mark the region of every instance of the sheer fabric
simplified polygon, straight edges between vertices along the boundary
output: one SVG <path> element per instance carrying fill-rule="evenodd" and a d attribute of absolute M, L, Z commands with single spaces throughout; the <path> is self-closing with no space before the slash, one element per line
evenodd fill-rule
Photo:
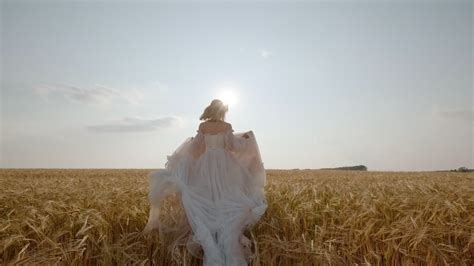
<path fill-rule="evenodd" d="M 148 232 L 154 229 L 158 229 L 162 240 L 165 233 L 172 233 L 170 247 L 173 251 L 177 245 L 185 245 L 192 255 L 203 258 L 203 265 L 248 265 L 249 259 L 253 254 L 250 245 L 250 240 L 243 235 L 244 230 L 255 225 L 265 212 L 267 208 L 267 203 L 264 192 L 264 187 L 266 183 L 266 176 L 256 139 L 252 131 L 248 132 L 249 138 L 243 138 L 244 133 L 234 134 L 232 129 L 228 131 L 212 135 L 198 131 L 195 136 L 187 139 L 169 156 L 164 170 L 153 171 L 149 175 L 150 181 L 149 201 L 151 206 L 148 222 L 144 230 Z M 168 219 L 161 218 L 160 213 L 161 204 L 166 197 L 171 195 L 176 195 L 179 203 L 172 213 L 168 213 Z"/>

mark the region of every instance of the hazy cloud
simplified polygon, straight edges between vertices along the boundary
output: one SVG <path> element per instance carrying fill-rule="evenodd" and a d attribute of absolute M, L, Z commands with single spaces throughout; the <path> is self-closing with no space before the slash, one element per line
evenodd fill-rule
<path fill-rule="evenodd" d="M 87 88 L 65 85 L 47 85 L 34 88 L 34 93 L 44 98 L 48 98 L 53 95 L 60 95 L 71 101 L 96 104 L 109 104 L 115 101 L 124 101 L 131 104 L 139 104 L 143 99 L 143 94 L 139 90 L 133 89 L 125 91 L 121 91 L 116 89 L 100 85 L 97 85 L 91 88 Z"/>
<path fill-rule="evenodd" d="M 445 108 L 443 109 L 439 109 L 435 111 L 439 116 L 444 118 L 459 119 L 471 122 L 474 121 L 474 112 L 472 109 L 452 108 Z"/>
<path fill-rule="evenodd" d="M 181 122 L 181 118 L 173 116 L 169 116 L 152 119 L 148 119 L 137 117 L 127 117 L 123 119 L 102 124 L 88 126 L 87 129 L 94 132 L 102 133 L 113 132 L 111 133 L 133 132 L 137 132 L 154 131 L 170 127 L 179 125 Z"/>
<path fill-rule="evenodd" d="M 261 57 L 263 57 L 265 59 L 273 55 L 274 54 L 270 51 L 266 49 L 261 49 L 259 52 Z"/>
<path fill-rule="evenodd" d="M 164 92 L 163 93 L 170 91 L 169 86 L 167 84 L 160 81 L 156 81 L 152 83 L 153 87 L 153 88 L 160 92 Z"/>

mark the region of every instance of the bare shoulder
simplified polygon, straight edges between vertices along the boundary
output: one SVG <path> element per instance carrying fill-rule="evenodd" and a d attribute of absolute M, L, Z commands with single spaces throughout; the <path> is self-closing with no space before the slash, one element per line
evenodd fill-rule
<path fill-rule="evenodd" d="M 212 133 L 212 134 L 224 131 L 231 130 L 232 130 L 232 126 L 231 124 L 224 121 L 212 122 L 208 121 L 204 121 L 199 124 L 199 131 L 206 133 Z"/>
<path fill-rule="evenodd" d="M 232 129 L 232 124 L 224 121 L 223 122 L 226 129 Z"/>
<path fill-rule="evenodd" d="M 198 129 L 201 131 L 205 129 L 207 125 L 207 123 L 205 120 L 203 123 L 202 121 L 199 125 Z"/>

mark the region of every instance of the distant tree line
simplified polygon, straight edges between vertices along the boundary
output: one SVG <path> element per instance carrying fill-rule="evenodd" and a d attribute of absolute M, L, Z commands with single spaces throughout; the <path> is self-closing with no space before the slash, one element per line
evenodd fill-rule
<path fill-rule="evenodd" d="M 460 168 L 451 170 L 451 172 L 474 172 L 474 169 L 469 169 L 466 167 L 458 167 Z"/>
<path fill-rule="evenodd" d="M 358 165 L 354 166 L 348 166 L 333 168 L 322 168 L 319 170 L 342 170 L 359 171 L 366 171 L 369 169 L 364 165 Z"/>

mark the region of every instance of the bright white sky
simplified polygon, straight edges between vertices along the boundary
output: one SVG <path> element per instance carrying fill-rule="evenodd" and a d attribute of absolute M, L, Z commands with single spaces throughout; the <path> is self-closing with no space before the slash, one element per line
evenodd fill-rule
<path fill-rule="evenodd" d="M 188 137 L 194 135 L 204 107 L 225 89 L 233 91 L 235 103 L 230 106 L 228 117 L 236 132 L 253 130 L 259 143 L 266 168 L 316 168 L 363 164 L 371 170 L 432 170 L 457 168 L 461 166 L 474 167 L 473 150 L 474 117 L 473 106 L 473 1 L 424 1 L 310 2 L 205 2 L 199 3 L 84 1 L 1 1 L 1 167 L 122 168 L 163 168 L 167 156 Z"/>

